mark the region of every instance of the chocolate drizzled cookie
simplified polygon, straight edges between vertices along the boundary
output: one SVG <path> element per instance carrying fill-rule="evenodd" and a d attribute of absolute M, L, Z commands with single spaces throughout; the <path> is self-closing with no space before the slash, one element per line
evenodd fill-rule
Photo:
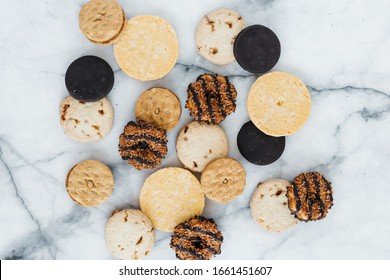
<path fill-rule="evenodd" d="M 292 185 L 287 187 L 287 191 L 288 205 L 291 212 L 298 219 L 306 222 L 319 220 L 325 218 L 329 210 L 333 204 L 333 192 L 331 183 L 324 178 L 319 172 L 310 172 L 308 173 L 302 173 L 294 178 Z"/>
<path fill-rule="evenodd" d="M 218 230 L 217 226 L 213 219 L 209 219 L 202 216 L 195 216 L 176 226 L 174 230 L 174 234 L 171 239 L 170 247 L 176 252 L 176 258 L 184 260 L 210 260 L 213 256 L 221 253 L 221 245 L 223 241 L 222 233 Z"/>
<path fill-rule="evenodd" d="M 229 82 L 228 78 L 220 75 L 203 74 L 198 77 L 196 82 L 190 84 L 187 89 L 188 97 L 185 107 L 189 109 L 191 115 L 199 122 L 217 124 L 223 121 L 226 117 L 228 115 L 235 111 L 236 107 L 236 99 L 237 93 L 234 85 Z"/>
<path fill-rule="evenodd" d="M 120 136 L 118 148 L 119 148 L 119 152 L 123 160 L 127 160 L 129 164 L 133 165 L 138 170 L 142 169 L 153 168 L 161 164 L 161 159 L 166 157 L 167 151 L 167 142 L 166 131 L 163 129 L 159 129 L 152 124 L 138 119 L 137 122 L 131 121 L 125 126 L 124 131 Z"/>

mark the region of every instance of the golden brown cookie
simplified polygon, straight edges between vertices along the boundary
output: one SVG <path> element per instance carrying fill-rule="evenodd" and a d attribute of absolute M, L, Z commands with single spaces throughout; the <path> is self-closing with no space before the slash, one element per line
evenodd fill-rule
<path fill-rule="evenodd" d="M 165 130 L 156 127 L 152 124 L 139 119 L 137 122 L 131 121 L 124 127 L 124 132 L 120 135 L 118 149 L 119 147 L 119 152 L 123 160 L 127 160 L 129 164 L 133 165 L 137 170 L 154 168 L 161 164 L 161 159 L 165 158 L 167 151 L 167 139 Z"/>
<path fill-rule="evenodd" d="M 159 17 L 145 15 L 143 16 L 137 16 L 129 19 L 124 29 L 114 44 L 114 54 L 119 66 L 126 74 L 135 79 L 143 81 L 149 81 L 161 78 L 170 72 L 174 66 L 178 57 L 179 51 L 179 46 L 175 31 L 171 25 L 165 20 Z"/>
<path fill-rule="evenodd" d="M 311 100 L 309 91 L 303 82 L 298 78 L 288 73 L 280 72 L 272 72 L 258 78 L 252 86 L 248 95 L 247 102 L 247 108 L 250 119 L 258 129 L 271 136 L 284 136 L 293 134 L 301 128 L 309 117 L 311 106 Z"/>
<path fill-rule="evenodd" d="M 217 225 L 213 219 L 209 219 L 202 216 L 195 216 L 175 227 L 173 237 L 172 235 L 170 246 L 176 253 L 176 258 L 183 260 L 209 260 L 214 256 L 221 253 L 221 247 L 223 240 L 223 235 L 218 229 Z"/>
<path fill-rule="evenodd" d="M 202 213 L 205 203 L 205 198 L 198 180 L 190 171 L 180 168 L 170 167 L 159 170 L 148 177 L 145 181 L 140 194 L 140 205 L 141 209 L 150 219 L 154 227 L 162 231 L 172 232 L 175 226 L 194 216 Z"/>
<path fill-rule="evenodd" d="M 125 26 L 126 20 L 124 12 L 118 2 L 114 0 L 91 0 L 82 7 L 79 16 L 79 27 L 83 34 L 91 41 L 95 43 L 107 45 L 113 43 Z"/>
<path fill-rule="evenodd" d="M 151 88 L 140 95 L 137 101 L 135 108 L 135 115 L 136 119 L 140 119 L 152 123 L 159 128 L 164 129 L 168 131 L 172 129 L 176 126 L 179 121 L 181 113 L 181 109 L 180 102 L 176 95 L 168 89 L 164 88 Z"/>
<path fill-rule="evenodd" d="M 66 189 L 71 199 L 80 206 L 90 207 L 97 206 L 108 198 L 112 194 L 114 186 L 114 177 L 109 167 L 97 160 L 86 160 L 75 165 L 69 172 L 66 179 Z"/>
<path fill-rule="evenodd" d="M 228 78 L 220 75 L 203 74 L 198 77 L 196 82 L 192 83 L 188 86 L 187 93 L 188 98 L 185 107 L 189 109 L 190 113 L 197 121 L 205 123 L 218 124 L 224 120 L 228 115 L 235 111 L 236 107 L 236 102 L 237 92 L 233 84 L 229 82 Z"/>
<path fill-rule="evenodd" d="M 208 164 L 204 170 L 201 175 L 201 183 L 203 191 L 208 198 L 217 202 L 222 203 L 227 203 L 239 196 L 244 191 L 246 183 L 246 173 L 244 169 L 241 164 L 237 161 L 231 158 L 220 158 Z"/>
<path fill-rule="evenodd" d="M 286 196 L 287 188 L 291 186 L 290 182 L 280 179 L 272 179 L 259 184 L 251 197 L 250 204 L 251 213 L 254 220 L 268 232 L 280 232 L 285 231 L 297 224 L 298 220 L 291 214 L 287 204 L 287 198 Z"/>
<path fill-rule="evenodd" d="M 333 192 L 331 183 L 324 178 L 319 172 L 310 172 L 308 173 L 302 173 L 295 177 L 291 186 L 287 187 L 287 191 L 288 205 L 291 211 L 299 220 L 307 222 L 319 220 L 325 218 L 329 210 L 333 204 Z"/>

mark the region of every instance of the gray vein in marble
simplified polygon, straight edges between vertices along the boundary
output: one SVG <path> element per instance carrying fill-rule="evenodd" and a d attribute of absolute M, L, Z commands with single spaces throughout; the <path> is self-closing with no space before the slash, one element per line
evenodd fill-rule
<path fill-rule="evenodd" d="M 21 203 L 23 208 L 26 210 L 30 217 L 38 227 L 37 233 L 39 234 L 39 240 L 42 240 L 44 244 L 48 245 L 48 242 L 43 232 L 40 224 L 37 218 L 34 217 L 34 216 L 25 202 L 24 198 L 19 194 L 18 187 L 14 179 L 13 174 L 10 169 L 6 162 L 2 159 L 3 153 L 1 146 L 0 149 L 0 161 L 2 162 L 10 177 L 11 182 L 14 188 L 15 194 L 15 196 L 19 199 Z"/>

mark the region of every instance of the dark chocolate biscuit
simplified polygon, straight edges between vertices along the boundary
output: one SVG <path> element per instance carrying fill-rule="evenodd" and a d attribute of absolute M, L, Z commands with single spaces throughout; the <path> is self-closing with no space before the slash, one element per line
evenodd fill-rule
<path fill-rule="evenodd" d="M 183 260 L 209 260 L 214 256 L 221 253 L 221 245 L 223 241 L 222 233 L 218 230 L 217 226 L 213 219 L 209 219 L 202 216 L 195 216 L 175 227 L 173 237 L 172 235 L 170 246 L 176 253 L 176 258 Z"/>
<path fill-rule="evenodd" d="M 138 119 L 137 122 L 131 121 L 124 127 L 124 132 L 120 135 L 118 149 L 119 147 L 119 152 L 123 160 L 127 160 L 129 164 L 133 165 L 137 170 L 153 168 L 161 164 L 161 159 L 166 157 L 167 151 L 167 142 L 166 131 L 163 129 L 159 129 L 152 124 Z"/>
<path fill-rule="evenodd" d="M 279 159 L 283 152 L 285 147 L 285 137 L 274 137 L 267 135 L 261 131 L 250 121 L 243 125 L 238 134 L 237 138 L 237 142 L 238 148 L 243 157 L 250 162 L 257 165 L 266 165 L 270 164 Z"/>
<path fill-rule="evenodd" d="M 104 60 L 95 56 L 83 56 L 72 62 L 68 68 L 65 75 L 65 82 L 67 90 L 72 97 L 83 102 L 93 102 L 101 99 L 108 95 L 112 88 L 114 83 L 114 74 L 109 64 Z"/>
<path fill-rule="evenodd" d="M 275 66 L 279 59 L 281 51 L 281 46 L 278 38 L 274 32 L 265 26 L 259 25 L 252 25 L 242 30 L 237 37 L 234 44 L 234 55 L 239 65 L 245 70 L 252 73 L 259 74 L 267 72 Z"/>
<path fill-rule="evenodd" d="M 203 74 L 198 77 L 196 82 L 190 84 L 187 89 L 188 97 L 185 107 L 189 109 L 191 115 L 199 122 L 211 124 L 218 124 L 223 121 L 226 117 L 228 115 L 235 111 L 236 107 L 236 100 L 237 92 L 233 84 L 229 82 L 228 78 L 220 75 Z"/>
<path fill-rule="evenodd" d="M 292 185 L 287 187 L 287 191 L 288 205 L 291 212 L 298 219 L 306 222 L 319 220 L 325 218 L 329 210 L 333 204 L 333 192 L 331 183 L 324 178 L 319 172 L 310 172 L 308 173 L 302 173 L 295 177 Z"/>

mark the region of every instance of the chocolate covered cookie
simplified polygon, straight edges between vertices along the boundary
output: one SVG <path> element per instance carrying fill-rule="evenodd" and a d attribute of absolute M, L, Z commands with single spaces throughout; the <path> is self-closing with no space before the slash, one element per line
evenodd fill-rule
<path fill-rule="evenodd" d="M 237 37 L 234 44 L 234 55 L 239 65 L 245 70 L 252 73 L 259 74 L 264 73 L 272 69 L 278 61 L 281 53 L 281 46 L 278 38 L 272 30 L 262 25 L 252 25 L 242 30 Z"/>
<path fill-rule="evenodd" d="M 175 227 L 173 237 L 172 235 L 170 246 L 176 253 L 176 258 L 183 260 L 209 260 L 214 256 L 221 253 L 221 245 L 223 241 L 223 237 L 216 224 L 213 219 L 209 219 L 202 216 L 195 216 Z"/>
<path fill-rule="evenodd" d="M 72 97 L 83 102 L 93 102 L 101 99 L 108 95 L 112 88 L 114 83 L 114 76 L 111 66 L 104 60 L 95 56 L 83 56 L 72 62 L 68 68 L 65 75 L 65 82 L 67 90 Z"/>
<path fill-rule="evenodd" d="M 204 74 L 198 77 L 196 82 L 190 84 L 187 90 L 188 98 L 185 107 L 189 109 L 191 115 L 199 122 L 211 124 L 218 124 L 224 120 L 228 115 L 235 111 L 236 107 L 236 100 L 237 92 L 233 84 L 231 84 L 227 77 L 218 75 Z"/>
<path fill-rule="evenodd" d="M 273 137 L 266 134 L 261 131 L 250 121 L 243 125 L 238 134 L 237 138 L 237 142 L 238 148 L 241 154 L 245 159 L 254 164 L 259 165 L 267 165 L 272 163 L 279 159 L 283 153 L 285 146 L 285 137 Z"/>
<path fill-rule="evenodd" d="M 329 210 L 333 204 L 333 192 L 331 183 L 324 178 L 319 172 L 310 172 L 308 173 L 302 173 L 295 177 L 292 185 L 287 187 L 287 191 L 288 205 L 291 212 L 298 219 L 306 222 L 319 220 L 325 218 Z"/>
<path fill-rule="evenodd" d="M 161 159 L 166 157 L 167 151 L 167 142 L 166 131 L 163 129 L 159 129 L 152 124 L 138 119 L 137 122 L 131 121 L 125 126 L 124 131 L 120 136 L 119 143 L 119 152 L 123 160 L 127 160 L 129 164 L 133 165 L 137 170 L 143 169 L 154 168 L 161 164 Z"/>

